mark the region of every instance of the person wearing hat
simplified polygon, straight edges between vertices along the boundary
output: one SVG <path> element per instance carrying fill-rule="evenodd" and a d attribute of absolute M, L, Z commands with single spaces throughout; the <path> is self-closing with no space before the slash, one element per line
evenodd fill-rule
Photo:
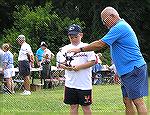
<path fill-rule="evenodd" d="M 36 62 L 39 68 L 40 66 L 41 68 L 41 63 L 43 59 L 44 50 L 48 47 L 47 46 L 46 44 L 43 40 L 40 45 L 40 47 L 36 52 Z"/>
<path fill-rule="evenodd" d="M 19 45 L 21 45 L 21 47 L 19 53 L 18 59 L 19 63 L 19 73 L 22 77 L 23 75 L 24 81 L 24 93 L 23 91 L 22 95 L 31 95 L 30 86 L 30 62 L 32 67 L 34 66 L 33 64 L 34 62 L 33 53 L 29 44 L 27 43 L 26 42 L 25 36 L 23 35 L 19 35 L 17 39 L 16 39 Z"/>
<path fill-rule="evenodd" d="M 48 78 L 52 77 L 50 76 L 51 66 L 51 61 L 54 57 L 54 54 L 46 47 L 48 47 L 46 43 L 45 43 L 41 45 L 43 46 L 42 47 L 46 48 L 44 50 L 42 61 L 41 63 L 42 67 L 41 76 L 44 81 L 44 85 L 43 88 L 46 88 L 46 83 L 45 79 Z M 41 82 L 42 84 L 42 81 Z"/>
<path fill-rule="evenodd" d="M 42 47 L 45 47 L 43 55 L 42 63 L 49 62 L 50 64 L 51 59 L 54 58 L 54 54 L 46 47 L 48 47 L 46 43 L 42 44 Z"/>
<path fill-rule="evenodd" d="M 15 74 L 13 70 L 14 69 L 14 65 L 13 62 L 14 64 L 13 54 L 9 51 L 10 49 L 10 45 L 8 43 L 4 43 L 6 44 L 3 44 L 2 48 L 4 52 L 2 59 L 2 63 L 3 67 L 2 68 L 2 72 L 4 75 L 4 81 L 6 81 L 6 83 L 5 83 L 7 87 L 11 93 L 14 93 L 14 87 L 12 77 L 16 75 Z"/>
<path fill-rule="evenodd" d="M 63 47 L 62 48 L 59 63 L 60 63 L 59 67 L 65 69 L 65 86 L 64 103 L 70 105 L 70 113 L 73 115 L 77 115 L 79 106 L 80 104 L 82 107 L 82 109 L 84 113 L 84 115 L 90 115 L 92 114 L 90 106 L 92 102 L 92 78 L 91 80 L 92 74 L 92 68 L 91 68 L 95 63 L 96 58 L 95 57 L 95 53 L 92 51 L 84 53 L 85 52 L 79 52 L 81 53 L 77 54 L 74 55 L 70 53 L 66 53 L 68 49 L 75 48 L 79 48 L 87 45 L 89 44 L 81 42 L 83 35 L 81 27 L 78 25 L 74 24 L 70 26 L 68 30 L 68 37 L 71 43 L 70 44 Z M 64 63 L 66 62 L 66 60 L 68 61 L 68 59 L 72 59 L 70 60 L 69 61 L 69 65 Z M 69 56 L 71 58 L 66 58 Z"/>

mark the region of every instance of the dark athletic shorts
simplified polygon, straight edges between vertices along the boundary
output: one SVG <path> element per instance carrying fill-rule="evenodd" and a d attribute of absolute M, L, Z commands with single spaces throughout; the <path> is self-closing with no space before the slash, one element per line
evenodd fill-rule
<path fill-rule="evenodd" d="M 19 75 L 24 77 L 30 75 L 30 66 L 29 61 L 23 60 L 24 61 L 19 61 Z"/>
<path fill-rule="evenodd" d="M 128 97 L 130 99 L 135 99 L 140 98 L 144 96 L 148 96 L 148 80 L 147 65 L 142 65 L 144 66 L 138 67 L 135 66 L 133 70 L 130 72 L 126 74 L 121 76 L 122 88 L 121 86 L 122 92 L 123 97 Z"/>
<path fill-rule="evenodd" d="M 65 87 L 64 102 L 66 104 L 70 104 L 71 105 L 76 104 L 80 104 L 82 106 L 86 106 L 92 104 L 92 90 L 83 90 L 72 88 Z"/>

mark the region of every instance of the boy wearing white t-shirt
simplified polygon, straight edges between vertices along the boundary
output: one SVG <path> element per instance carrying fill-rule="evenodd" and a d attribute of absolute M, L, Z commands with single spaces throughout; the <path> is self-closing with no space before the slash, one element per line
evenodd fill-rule
<path fill-rule="evenodd" d="M 92 114 L 91 110 L 90 105 L 92 102 L 92 81 L 91 76 L 92 78 L 92 72 L 91 68 L 95 63 L 96 57 L 95 59 L 95 54 L 93 51 L 87 52 L 82 52 L 75 54 L 67 53 L 67 50 L 74 48 L 78 48 L 88 45 L 85 43 L 81 42 L 81 38 L 83 37 L 83 34 L 81 30 L 81 26 L 77 25 L 74 24 L 70 26 L 68 32 L 68 36 L 71 43 L 71 44 L 64 46 L 61 51 L 62 53 L 60 60 L 59 65 L 61 68 L 65 69 L 65 90 L 64 103 L 69 104 L 70 104 L 71 109 L 70 110 L 71 114 L 78 114 L 78 108 L 80 104 L 82 107 L 82 109 L 85 115 L 90 115 Z"/>

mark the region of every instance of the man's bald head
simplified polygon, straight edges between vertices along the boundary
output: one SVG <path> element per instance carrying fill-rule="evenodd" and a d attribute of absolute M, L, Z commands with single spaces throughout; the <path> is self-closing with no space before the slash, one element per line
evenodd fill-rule
<path fill-rule="evenodd" d="M 110 15 L 114 15 L 119 17 L 119 15 L 117 11 L 112 7 L 106 7 L 101 13 L 101 17 L 105 16 L 103 15 L 108 15 L 106 16 Z"/>
<path fill-rule="evenodd" d="M 106 7 L 101 13 L 101 19 L 104 25 L 109 29 L 110 28 L 117 23 L 117 21 L 121 19 L 119 16 L 118 12 L 112 7 Z"/>

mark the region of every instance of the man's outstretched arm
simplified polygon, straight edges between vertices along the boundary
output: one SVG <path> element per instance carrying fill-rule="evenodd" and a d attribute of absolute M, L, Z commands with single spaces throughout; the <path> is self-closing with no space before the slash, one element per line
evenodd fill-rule
<path fill-rule="evenodd" d="M 72 52 L 76 53 L 83 52 L 92 51 L 99 50 L 107 44 L 103 42 L 104 41 L 98 40 L 96 41 L 95 41 L 86 46 L 85 46 L 81 48 L 76 48 L 68 50 L 68 52 Z"/>

